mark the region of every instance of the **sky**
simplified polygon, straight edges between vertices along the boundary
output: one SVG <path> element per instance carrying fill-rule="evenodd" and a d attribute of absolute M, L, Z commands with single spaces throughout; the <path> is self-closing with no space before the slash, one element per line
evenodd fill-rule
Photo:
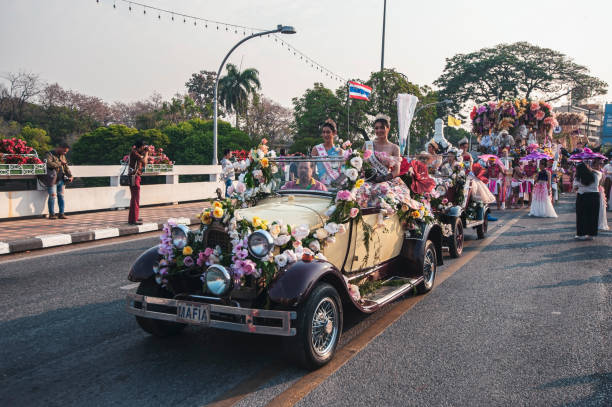
<path fill-rule="evenodd" d="M 128 4 L 119 0 L 5 0 L 0 0 L 0 75 L 21 70 L 39 74 L 44 81 L 110 101 L 130 102 L 145 99 L 156 91 L 168 99 L 177 92 L 185 93 L 184 85 L 192 73 L 203 69 L 216 71 L 226 53 L 243 35 L 193 23 L 154 14 L 135 5 L 128 12 Z M 503 43 L 525 41 L 562 52 L 589 68 L 592 74 L 612 85 L 612 54 L 606 52 L 612 6 L 612 0 L 568 0 L 514 0 L 510 2 L 451 0 L 387 0 L 387 22 L 385 52 L 385 67 L 394 68 L 407 75 L 411 82 L 429 86 L 442 73 L 446 58 Z M 298 33 L 282 36 L 296 48 L 344 78 L 368 78 L 371 72 L 380 70 L 383 0 L 141 0 L 146 4 L 208 19 L 259 28 L 274 28 L 278 24 L 293 25 Z M 228 61 L 244 68 L 253 67 L 259 70 L 263 94 L 287 107 L 317 81 L 336 90 L 340 83 L 311 68 L 269 38 L 257 38 L 246 42 L 233 53 Z"/>

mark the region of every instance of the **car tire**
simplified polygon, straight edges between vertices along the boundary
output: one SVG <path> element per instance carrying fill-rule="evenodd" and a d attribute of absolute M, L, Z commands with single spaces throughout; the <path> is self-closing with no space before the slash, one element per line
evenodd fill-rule
<path fill-rule="evenodd" d="M 338 343 L 341 336 L 343 323 L 342 302 L 335 288 L 327 283 L 319 283 L 313 290 L 307 300 L 298 307 L 296 326 L 296 336 L 285 339 L 285 350 L 287 355 L 291 357 L 304 368 L 314 370 L 321 367 L 329 362 L 335 354 Z"/>
<path fill-rule="evenodd" d="M 488 228 L 488 217 L 489 211 L 485 211 L 483 217 L 483 223 L 480 225 L 476 227 L 476 230 L 478 239 L 483 239 L 485 236 L 487 232 Z"/>
<path fill-rule="evenodd" d="M 431 240 L 427 240 L 424 251 L 423 266 L 422 273 L 423 277 L 423 281 L 417 286 L 417 293 L 422 294 L 429 292 L 433 287 L 436 273 L 437 269 L 437 256 L 435 246 Z"/>
<path fill-rule="evenodd" d="M 453 229 L 453 235 L 449 239 L 449 253 L 452 258 L 456 258 L 461 257 L 463 250 L 464 237 L 464 233 L 463 224 L 461 218 L 455 218 Z"/>
<path fill-rule="evenodd" d="M 157 337 L 166 337 L 179 334 L 186 326 L 185 324 L 136 316 L 136 320 L 139 326 L 146 332 Z M 155 282 L 154 278 L 149 278 L 149 279 L 142 281 L 137 289 L 136 293 L 140 295 L 165 298 L 173 298 L 172 294 Z"/>

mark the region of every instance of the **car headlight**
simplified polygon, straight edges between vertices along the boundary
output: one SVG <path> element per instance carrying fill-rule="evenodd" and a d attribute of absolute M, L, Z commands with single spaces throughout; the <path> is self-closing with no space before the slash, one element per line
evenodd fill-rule
<path fill-rule="evenodd" d="M 178 249 L 182 249 L 187 246 L 189 229 L 186 225 L 181 225 L 174 226 L 171 230 L 171 237 L 173 245 Z"/>
<path fill-rule="evenodd" d="M 221 296 L 229 292 L 233 286 L 233 279 L 231 273 L 224 267 L 220 265 L 212 265 L 207 269 L 205 277 L 206 286 L 208 290 L 214 295 Z"/>
<path fill-rule="evenodd" d="M 262 230 L 258 230 L 249 235 L 248 240 L 248 249 L 251 255 L 255 257 L 260 259 L 266 256 L 270 252 L 273 247 L 274 242 L 273 238 L 269 232 Z"/>

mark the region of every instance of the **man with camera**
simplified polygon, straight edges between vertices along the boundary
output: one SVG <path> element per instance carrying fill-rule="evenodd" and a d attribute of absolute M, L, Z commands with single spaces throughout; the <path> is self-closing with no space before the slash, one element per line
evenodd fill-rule
<path fill-rule="evenodd" d="M 142 172 L 148 161 L 148 146 L 141 140 L 137 140 L 133 147 L 129 157 L 129 175 L 133 175 L 133 181 L 130 186 L 131 197 L 128 221 L 129 225 L 142 225 L 142 221 L 139 217 L 140 189 Z"/>
<path fill-rule="evenodd" d="M 47 189 L 49 195 L 48 200 L 49 219 L 67 219 L 64 213 L 65 205 L 64 195 L 65 183 L 74 181 L 67 162 L 66 155 L 70 149 L 69 145 L 65 143 L 61 143 L 52 151 L 46 153 L 45 157 L 47 168 L 47 174 L 38 178 Z M 57 197 L 59 211 L 59 215 L 55 215 L 55 201 Z"/>

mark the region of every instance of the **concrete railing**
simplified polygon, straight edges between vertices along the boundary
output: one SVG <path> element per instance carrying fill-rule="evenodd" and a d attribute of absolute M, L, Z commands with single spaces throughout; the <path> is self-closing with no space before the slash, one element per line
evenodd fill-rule
<path fill-rule="evenodd" d="M 224 188 L 223 183 L 220 179 L 221 166 L 205 165 L 175 165 L 171 173 L 154 174 L 165 176 L 166 184 L 145 185 L 141 186 L 141 192 L 140 205 L 146 205 L 174 203 L 206 199 L 214 196 L 217 188 Z M 66 188 L 64 193 L 66 204 L 65 212 L 75 212 L 129 207 L 130 199 L 129 187 L 119 186 L 119 176 L 122 166 L 70 166 L 74 178 L 109 177 L 109 186 L 105 187 L 81 188 Z M 22 191 L 0 191 L 0 219 L 13 218 L 48 214 L 47 199 L 48 195 L 45 189 Z M 210 182 L 199 182 L 179 183 L 179 175 L 209 175 Z"/>

